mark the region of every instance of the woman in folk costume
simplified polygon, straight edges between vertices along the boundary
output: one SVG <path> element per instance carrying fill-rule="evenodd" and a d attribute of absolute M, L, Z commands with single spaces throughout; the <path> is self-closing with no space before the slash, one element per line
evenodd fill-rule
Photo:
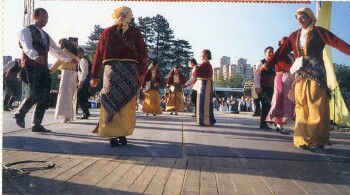
<path fill-rule="evenodd" d="M 50 67 L 50 72 L 55 72 L 53 71 L 61 70 L 59 90 L 56 106 L 55 113 L 55 119 L 63 118 L 63 123 L 67 123 L 69 121 L 73 119 L 76 112 L 77 94 L 77 77 L 76 64 L 69 62 L 64 62 L 59 60 L 55 64 Z M 64 38 L 59 40 L 59 44 L 62 50 L 73 59 L 78 59 L 77 54 L 77 47 L 71 42 Z"/>
<path fill-rule="evenodd" d="M 153 116 L 156 116 L 156 114 L 162 114 L 162 112 L 160 108 L 160 101 L 159 86 L 160 84 L 163 80 L 161 73 L 158 69 L 158 65 L 157 61 L 154 61 L 149 65 L 142 87 L 145 91 L 145 98 L 143 106 L 143 112 L 148 116 L 149 113 L 153 114 Z"/>
<path fill-rule="evenodd" d="M 310 8 L 302 8 L 296 11 L 295 16 L 301 28 L 290 35 L 287 41 L 283 43 L 271 58 L 261 67 L 264 68 L 276 64 L 279 57 L 286 55 L 293 50 L 295 61 L 290 71 L 295 74 L 295 84 L 294 88 L 295 110 L 296 117 L 294 131 L 294 145 L 299 148 L 316 150 L 325 148 L 323 147 L 329 144 L 330 126 L 330 114 L 329 101 L 331 97 L 330 91 L 327 85 L 326 72 L 323 57 L 323 50 L 326 44 L 336 48 L 345 54 L 350 55 L 350 45 L 339 38 L 329 31 L 321 27 L 315 26 L 316 19 Z"/>
<path fill-rule="evenodd" d="M 114 10 L 112 16 L 115 20 L 115 24 L 105 29 L 102 33 L 98 43 L 92 68 L 92 78 L 90 82 L 92 87 L 96 87 L 99 81 L 101 66 L 104 66 L 103 81 L 103 87 L 100 93 L 101 108 L 99 121 L 97 135 L 109 138 L 111 147 L 116 147 L 120 142 L 123 146 L 127 143 L 126 136 L 132 135 L 136 124 L 135 110 L 136 106 L 136 92 L 140 89 L 140 85 L 143 81 L 146 70 L 147 55 L 146 46 L 140 30 L 135 27 L 129 26 L 132 16 L 132 12 L 130 8 L 124 6 Z"/>
<path fill-rule="evenodd" d="M 181 73 L 179 67 L 177 66 L 171 70 L 168 77 L 166 85 L 170 90 L 169 91 L 169 96 L 166 107 L 166 111 L 171 111 L 170 115 L 172 115 L 175 110 L 175 115 L 178 115 L 178 112 L 183 112 L 184 110 L 184 102 L 183 89 L 185 86 L 186 80 L 185 76 Z"/>
<path fill-rule="evenodd" d="M 271 104 L 271 108 L 266 118 L 266 122 L 272 122 L 276 124 L 276 132 L 283 134 L 290 134 L 283 129 L 283 125 L 287 123 L 291 119 L 293 118 L 294 114 L 294 102 L 287 96 L 291 88 L 291 84 L 290 69 L 294 61 L 293 55 L 290 52 L 286 55 L 279 57 L 275 66 L 275 70 L 276 74 L 274 82 L 274 91 Z M 279 41 L 278 45 L 281 46 L 284 42 L 288 40 L 288 37 L 284 37 Z"/>
<path fill-rule="evenodd" d="M 213 72 L 212 67 L 209 61 L 212 57 L 211 56 L 211 51 L 204 49 L 201 54 L 202 62 L 196 69 L 193 74 L 197 81 L 196 82 L 193 87 L 197 92 L 196 122 L 202 126 L 206 126 L 215 125 L 216 121 L 213 110 L 213 100 L 212 102 L 213 94 L 213 80 L 212 82 Z"/>

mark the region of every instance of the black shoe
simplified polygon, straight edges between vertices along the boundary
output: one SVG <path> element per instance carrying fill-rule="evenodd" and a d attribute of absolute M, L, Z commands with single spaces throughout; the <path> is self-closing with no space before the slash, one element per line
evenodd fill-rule
<path fill-rule="evenodd" d="M 310 149 L 309 146 L 308 146 L 304 144 L 305 145 L 301 145 L 298 147 L 304 150 L 309 150 Z"/>
<path fill-rule="evenodd" d="M 269 127 L 265 124 L 264 125 L 260 125 L 260 127 L 258 128 L 263 129 L 273 129 Z"/>
<path fill-rule="evenodd" d="M 49 133 L 53 131 L 47 129 L 41 125 L 35 125 L 31 128 L 32 132 L 44 132 Z"/>
<path fill-rule="evenodd" d="M 156 116 L 156 114 L 153 114 L 153 116 Z"/>
<path fill-rule="evenodd" d="M 255 117 L 260 116 L 260 114 L 252 114 L 254 115 L 251 115 Z"/>
<path fill-rule="evenodd" d="M 7 107 L 5 107 L 4 106 L 3 111 L 10 111 L 12 110 Z"/>
<path fill-rule="evenodd" d="M 171 112 L 170 115 L 173 115 L 173 112 Z"/>
<path fill-rule="evenodd" d="M 16 119 L 16 124 L 22 128 L 25 128 L 25 125 L 24 116 L 22 116 L 19 114 L 15 114 L 14 118 Z"/>
<path fill-rule="evenodd" d="M 125 136 L 121 136 L 120 138 L 119 136 L 119 141 L 121 145 L 126 145 L 127 144 L 127 140 Z"/>
<path fill-rule="evenodd" d="M 111 138 L 110 141 L 110 145 L 111 147 L 115 147 L 119 145 L 118 140 L 117 138 Z"/>
<path fill-rule="evenodd" d="M 276 127 L 275 132 L 276 132 L 287 135 L 289 134 L 287 131 L 282 128 L 280 128 Z"/>
<path fill-rule="evenodd" d="M 150 115 L 148 114 L 150 113 L 146 113 L 146 116 Z"/>
<path fill-rule="evenodd" d="M 88 119 L 89 117 L 85 115 L 78 117 L 76 118 L 78 119 Z"/>
<path fill-rule="evenodd" d="M 193 114 L 192 117 L 196 117 L 196 114 Z"/>
<path fill-rule="evenodd" d="M 175 113 L 175 115 L 178 115 L 178 113 Z"/>
<path fill-rule="evenodd" d="M 315 147 L 314 145 L 312 149 L 316 151 L 320 151 L 321 150 L 322 151 L 323 150 L 325 146 L 323 145 L 315 145 Z"/>

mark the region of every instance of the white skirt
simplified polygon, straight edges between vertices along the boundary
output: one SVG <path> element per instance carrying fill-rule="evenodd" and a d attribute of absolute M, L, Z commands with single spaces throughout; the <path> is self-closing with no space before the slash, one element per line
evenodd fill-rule
<path fill-rule="evenodd" d="M 77 96 L 77 75 L 76 71 L 66 70 L 62 70 L 61 73 L 61 77 L 58 96 L 57 99 L 55 114 L 55 119 L 65 118 L 71 120 L 75 117 L 76 110 Z"/>

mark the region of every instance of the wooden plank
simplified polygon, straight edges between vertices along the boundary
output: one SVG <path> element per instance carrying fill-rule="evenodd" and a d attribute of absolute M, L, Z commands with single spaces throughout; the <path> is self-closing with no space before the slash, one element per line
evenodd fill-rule
<path fill-rule="evenodd" d="M 288 162 L 289 165 L 288 168 L 293 171 L 287 173 L 291 174 L 288 176 L 293 179 L 293 182 L 301 188 L 307 193 L 314 194 L 344 194 L 341 189 L 337 189 L 328 183 L 337 183 L 347 185 L 344 181 L 340 174 L 335 173 L 332 171 L 331 165 L 325 165 L 328 163 L 318 162 L 295 162 L 291 161 L 293 162 Z M 300 163 L 303 163 L 304 166 L 300 166 Z M 350 192 L 348 188 L 348 192 Z"/>
<path fill-rule="evenodd" d="M 139 193 L 144 193 L 147 187 L 148 186 L 158 170 L 159 167 L 157 162 L 156 164 L 157 158 L 153 158 L 151 161 L 137 178 L 128 189 L 128 192 Z"/>
<path fill-rule="evenodd" d="M 40 177 L 45 178 L 53 179 L 54 178 L 62 174 L 68 170 L 69 170 L 75 166 L 81 163 L 85 160 L 87 159 L 83 158 L 66 158 L 66 161 L 61 165 L 55 169 L 51 171 L 40 176 Z"/>
<path fill-rule="evenodd" d="M 55 178 L 55 180 L 62 181 L 66 181 L 73 177 L 77 175 L 82 171 L 88 167 L 89 167 L 97 161 L 99 159 L 93 158 L 87 158 L 87 159 L 82 161 L 82 163 L 78 164 L 70 169 L 59 175 Z"/>
<path fill-rule="evenodd" d="M 96 185 L 98 187 L 109 189 L 111 189 L 115 187 L 115 185 L 118 181 L 133 165 L 134 164 L 128 163 L 123 163 L 114 161 L 116 162 L 114 163 L 119 163 L 119 166 L 115 169 Z"/>
<path fill-rule="evenodd" d="M 148 157 L 141 157 L 139 161 L 140 162 L 134 162 L 133 166 L 121 177 L 117 181 L 113 187 L 112 185 L 112 189 L 115 189 L 123 191 L 127 191 L 127 190 L 139 176 L 143 171 L 145 169 L 148 162 L 151 161 L 152 158 Z"/>
<path fill-rule="evenodd" d="M 56 156 L 48 159 L 46 160 L 54 163 L 55 163 L 55 167 L 52 169 L 48 169 L 35 171 L 30 173 L 31 176 L 36 177 L 41 177 L 41 176 L 46 174 L 54 170 L 59 168 L 63 163 L 67 161 L 67 159 L 63 158 L 60 157 L 60 156 Z"/>
<path fill-rule="evenodd" d="M 190 156 L 189 158 L 188 165 L 186 171 L 185 177 L 182 194 L 184 195 L 199 194 L 200 192 L 200 165 L 198 156 Z"/>
<path fill-rule="evenodd" d="M 105 175 L 106 171 L 109 173 L 112 170 L 104 170 L 104 167 L 111 161 L 107 161 L 103 159 L 100 159 L 92 164 L 92 165 L 83 170 L 78 174 L 69 179 L 68 181 L 71 182 L 78 184 L 89 185 L 94 185 L 98 183 Z"/>
<path fill-rule="evenodd" d="M 205 157 L 201 156 L 203 157 L 199 157 L 199 162 L 201 166 L 200 169 L 201 169 L 200 176 L 200 194 L 218 194 L 218 191 L 216 179 L 215 170 L 212 165 L 212 161 L 211 157 Z"/>
<path fill-rule="evenodd" d="M 170 174 L 167 182 L 166 183 L 165 188 L 163 193 L 164 195 L 181 194 L 183 188 L 185 175 L 186 174 L 186 170 L 189 158 L 188 157 L 184 157 L 182 158 L 176 159 L 176 162 Z"/>
<path fill-rule="evenodd" d="M 236 194 L 236 192 L 235 188 L 231 179 L 229 168 L 227 168 L 228 166 L 229 165 L 224 163 L 227 162 L 226 158 L 214 157 L 212 159 L 212 163 L 215 171 L 217 187 L 218 189 L 218 194 L 223 195 L 229 195 Z"/>
<path fill-rule="evenodd" d="M 238 194 L 254 194 L 254 192 L 249 184 L 245 175 L 245 171 L 246 167 L 242 165 L 242 162 L 238 160 L 233 158 L 229 170 L 232 182 L 233 182 L 235 189 Z"/>
<path fill-rule="evenodd" d="M 176 158 L 167 158 L 165 159 L 161 159 L 162 161 L 160 164 L 158 169 L 155 175 L 144 193 L 146 194 L 150 194 L 157 195 L 163 194 L 164 191 L 171 172 L 176 161 Z M 179 179 L 179 177 L 176 179 L 181 180 L 181 176 Z M 180 189 L 182 187 L 181 185 Z M 182 180 L 181 183 L 182 185 Z"/>

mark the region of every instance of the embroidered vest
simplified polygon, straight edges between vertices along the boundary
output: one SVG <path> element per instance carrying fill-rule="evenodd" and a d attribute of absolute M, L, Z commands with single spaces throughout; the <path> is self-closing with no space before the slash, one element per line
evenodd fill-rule
<path fill-rule="evenodd" d="M 28 28 L 30 31 L 32 39 L 32 43 L 33 49 L 37 51 L 38 53 L 38 55 L 43 56 L 46 62 L 45 64 L 39 64 L 34 60 L 30 59 L 23 51 L 22 53 L 22 57 L 21 61 L 22 67 L 29 66 L 33 66 L 35 65 L 48 68 L 47 67 L 47 62 L 48 54 L 50 43 L 50 38 L 48 34 L 44 31 L 43 32 L 46 39 L 46 40 L 43 39 L 41 34 L 39 30 L 33 25 L 28 26 Z M 22 46 L 20 43 L 20 48 L 22 48 Z"/>
<path fill-rule="evenodd" d="M 261 71 L 261 76 L 260 80 L 262 88 L 263 87 L 273 87 L 274 85 L 275 71 L 271 68 L 269 68 L 269 69 Z M 266 63 L 266 59 L 264 59 L 262 60 L 261 61 L 262 64 Z"/>

